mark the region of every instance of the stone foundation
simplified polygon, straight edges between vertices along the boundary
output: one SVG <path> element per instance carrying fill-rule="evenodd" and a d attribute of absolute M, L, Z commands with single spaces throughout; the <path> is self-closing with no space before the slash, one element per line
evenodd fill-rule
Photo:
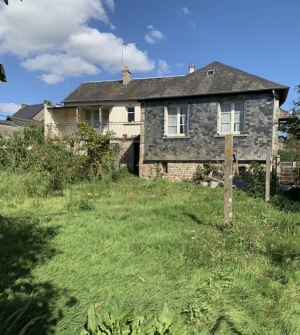
<path fill-rule="evenodd" d="M 161 162 L 156 163 L 149 163 L 140 165 L 139 176 L 142 178 L 146 178 L 150 179 L 157 178 L 165 178 L 174 181 L 188 181 L 192 179 L 197 168 L 201 164 L 197 163 L 173 163 L 169 162 L 167 163 Z"/>
<path fill-rule="evenodd" d="M 152 162 L 140 164 L 139 169 L 139 177 L 149 179 L 159 178 L 163 178 L 167 179 L 171 181 L 191 181 L 198 167 L 205 167 L 210 163 L 208 162 Z M 245 171 L 249 170 L 251 165 L 250 162 L 244 162 L 246 163 L 233 164 L 233 169 L 232 174 L 236 176 Z M 219 162 L 220 163 L 211 163 L 215 167 L 211 170 L 218 173 L 223 171 L 223 164 Z"/>

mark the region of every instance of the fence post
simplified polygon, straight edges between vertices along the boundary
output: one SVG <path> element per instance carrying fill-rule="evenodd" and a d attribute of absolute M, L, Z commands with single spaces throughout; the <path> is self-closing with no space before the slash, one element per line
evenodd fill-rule
<path fill-rule="evenodd" d="M 228 224 L 232 222 L 232 171 L 233 149 L 233 136 L 234 135 L 230 134 L 229 135 L 225 135 L 225 149 L 224 170 L 224 216 L 225 224 Z"/>
<path fill-rule="evenodd" d="M 266 202 L 270 200 L 270 170 L 271 166 L 270 161 L 270 147 L 267 147 L 266 152 L 266 162 L 265 185 L 265 200 Z"/>

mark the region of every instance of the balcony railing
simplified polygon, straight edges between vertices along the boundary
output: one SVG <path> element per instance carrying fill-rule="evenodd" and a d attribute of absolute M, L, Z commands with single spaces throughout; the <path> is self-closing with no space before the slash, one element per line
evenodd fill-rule
<path fill-rule="evenodd" d="M 98 134 L 102 132 L 109 130 L 115 133 L 117 138 L 132 138 L 140 135 L 140 128 L 141 122 L 130 122 L 126 123 L 122 122 L 110 122 L 103 124 L 99 124 L 99 126 L 95 127 L 96 131 Z M 74 135 L 78 130 L 78 125 L 75 123 L 65 123 L 55 124 L 53 123 L 45 125 L 45 130 L 47 135 L 53 137 L 69 135 Z"/>

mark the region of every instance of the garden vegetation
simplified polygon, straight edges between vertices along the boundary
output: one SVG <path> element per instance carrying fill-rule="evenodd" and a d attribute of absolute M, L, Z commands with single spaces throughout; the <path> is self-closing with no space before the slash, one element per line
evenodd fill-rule
<path fill-rule="evenodd" d="M 300 205 L 299 190 L 274 195 L 268 204 L 257 195 L 234 189 L 233 225 L 224 225 L 223 189 L 203 187 L 195 183 L 172 183 L 160 178 L 153 180 L 138 179 L 122 169 L 116 170 L 113 162 L 114 152 L 109 145 L 109 135 L 96 135 L 83 125 L 82 133 L 61 142 L 47 141 L 39 128 L 31 126 L 22 133 L 16 133 L 10 138 L 1 138 L 0 165 L 0 326 L 1 334 L 61 335 L 130 334 L 168 335 L 190 334 L 296 335 L 300 333 L 300 224 L 299 217 Z M 73 155 L 79 149 L 81 154 Z"/>

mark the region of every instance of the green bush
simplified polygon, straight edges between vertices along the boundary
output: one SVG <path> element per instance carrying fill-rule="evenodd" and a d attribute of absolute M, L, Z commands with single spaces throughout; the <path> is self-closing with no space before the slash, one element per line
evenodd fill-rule
<path fill-rule="evenodd" d="M 246 183 L 245 191 L 250 195 L 254 196 L 255 197 L 263 197 L 265 193 L 265 179 L 266 175 L 264 166 L 261 164 L 257 162 L 253 162 L 251 165 L 249 170 L 242 173 L 241 177 Z"/>
<path fill-rule="evenodd" d="M 281 149 L 283 150 L 278 150 L 278 154 L 280 157 L 280 161 L 283 162 L 290 162 L 295 160 L 296 158 L 296 152 L 293 150 L 285 150 Z"/>
<path fill-rule="evenodd" d="M 112 131 L 104 134 L 96 134 L 95 129 L 91 128 L 87 123 L 83 122 L 79 124 L 79 130 L 75 137 L 67 136 L 55 141 L 44 137 L 44 127 L 33 124 L 25 127 L 23 131 L 15 132 L 8 137 L 0 136 L 0 165 L 4 168 L 12 169 L 17 180 L 23 179 L 24 191 L 29 196 L 46 196 L 50 191 L 63 190 L 66 182 L 85 179 L 95 178 L 100 178 L 104 170 L 113 170 L 113 166 L 112 162 L 117 155 L 109 143 L 113 135 Z M 121 171 L 112 175 L 113 178 L 120 178 Z"/>

